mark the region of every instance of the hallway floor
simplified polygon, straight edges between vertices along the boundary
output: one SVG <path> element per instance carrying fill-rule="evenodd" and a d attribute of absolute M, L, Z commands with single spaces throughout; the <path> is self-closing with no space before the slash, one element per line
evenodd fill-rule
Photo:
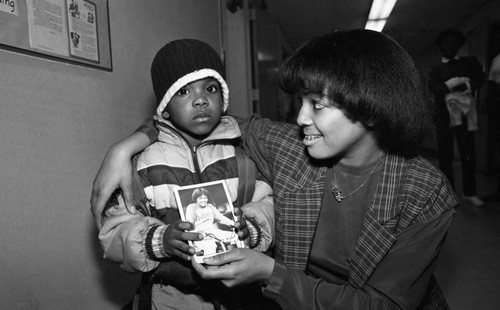
<path fill-rule="evenodd" d="M 441 254 L 436 275 L 449 304 L 451 310 L 500 310 L 500 202 L 493 202 L 481 207 L 476 207 L 466 203 L 460 203 L 453 223 Z M 478 185 L 477 190 L 480 197 L 490 193 L 495 189 L 496 181 L 494 176 L 478 173 Z M 459 172 L 459 162 L 455 166 L 455 171 Z M 458 189 L 462 186 L 456 181 Z M 459 180 L 459 173 L 456 173 Z"/>

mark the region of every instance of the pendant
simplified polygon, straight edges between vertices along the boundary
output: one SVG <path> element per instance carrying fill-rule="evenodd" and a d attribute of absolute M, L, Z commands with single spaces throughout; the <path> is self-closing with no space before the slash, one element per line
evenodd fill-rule
<path fill-rule="evenodd" d="M 340 202 L 341 202 L 344 197 L 343 198 L 341 194 L 342 192 L 339 188 L 335 187 L 332 188 L 332 193 L 337 201 Z"/>

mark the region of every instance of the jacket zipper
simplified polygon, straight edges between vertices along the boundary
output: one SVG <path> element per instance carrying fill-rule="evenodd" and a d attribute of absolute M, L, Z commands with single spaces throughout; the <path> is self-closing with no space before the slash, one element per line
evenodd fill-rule
<path fill-rule="evenodd" d="M 201 169 L 200 169 L 197 157 L 197 148 L 196 146 L 191 146 L 189 142 L 183 137 L 182 137 L 186 142 L 190 148 L 195 169 L 196 174 L 195 175 L 195 182 L 198 183 L 202 183 L 203 181 L 203 179 L 201 173 Z M 198 148 L 202 145 L 201 143 L 198 147 Z"/>
<path fill-rule="evenodd" d="M 188 146 L 189 150 L 190 149 L 193 162 L 195 170 L 194 179 L 195 177 L 195 182 L 196 184 L 205 182 L 205 181 L 202 176 L 200 167 L 198 161 L 197 154 L 197 150 L 202 146 L 209 143 L 214 143 L 214 141 L 223 141 L 226 139 L 213 140 L 206 142 L 202 142 L 197 146 L 192 146 L 188 140 L 174 128 L 167 124 L 162 123 L 159 125 L 170 128 L 170 130 L 171 130 L 183 140 L 185 141 Z"/>

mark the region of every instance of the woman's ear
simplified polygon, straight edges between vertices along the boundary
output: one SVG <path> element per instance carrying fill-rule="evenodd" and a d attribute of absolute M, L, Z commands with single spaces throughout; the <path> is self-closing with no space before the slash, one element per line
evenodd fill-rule
<path fill-rule="evenodd" d="M 365 127 L 369 130 L 374 130 L 375 126 L 376 128 L 376 124 L 375 120 L 371 119 L 367 119 L 369 120 L 366 120 L 365 125 L 366 123 Z"/>

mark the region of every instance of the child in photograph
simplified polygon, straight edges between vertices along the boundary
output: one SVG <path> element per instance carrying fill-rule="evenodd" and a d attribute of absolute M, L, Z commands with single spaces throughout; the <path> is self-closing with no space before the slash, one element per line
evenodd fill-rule
<path fill-rule="evenodd" d="M 193 203 L 189 204 L 186 209 L 186 220 L 194 224 L 194 230 L 199 231 L 208 231 L 218 228 L 217 223 L 232 227 L 235 224 L 234 221 L 223 215 L 210 201 L 212 201 L 210 193 L 206 188 L 198 188 L 193 191 L 192 198 Z"/>
<path fill-rule="evenodd" d="M 201 232 L 204 236 L 203 241 L 195 241 L 194 243 L 197 250 L 196 255 L 203 256 L 214 254 L 226 251 L 236 247 L 237 236 L 234 232 L 234 221 L 219 211 L 213 202 L 212 194 L 206 188 L 196 188 L 192 194 L 192 203 L 186 207 L 185 216 L 185 220 L 194 224 L 194 231 Z M 232 212 L 229 212 L 232 218 Z M 202 250 L 204 252 L 198 253 Z"/>
<path fill-rule="evenodd" d="M 201 241 L 203 234 L 190 231 L 194 228 L 192 223 L 181 220 L 174 193 L 174 188 L 224 179 L 232 203 L 238 199 L 238 184 L 246 180 L 240 180 L 235 148 L 241 133 L 235 119 L 225 114 L 229 104 L 229 91 L 224 77 L 223 64 L 216 51 L 204 42 L 191 39 L 171 41 L 160 49 L 153 60 L 151 71 L 153 86 L 158 102 L 155 118 L 155 125 L 159 132 L 158 140 L 138 155 L 136 169 L 138 182 L 146 197 L 141 212 L 128 212 L 125 206 L 125 197 L 118 196 L 114 204 L 106 209 L 99 237 L 105 258 L 120 263 L 121 268 L 130 272 L 153 272 L 151 302 L 154 309 L 169 309 L 174 305 L 184 305 L 184 309 L 215 309 L 220 302 L 213 295 L 214 289 L 196 277 L 190 262 L 196 250 L 186 241 Z M 258 225 L 274 225 L 272 190 L 267 183 L 257 180 L 251 202 L 245 206 L 245 217 L 256 219 L 246 223 L 249 230 L 260 230 Z M 270 242 L 262 242 L 256 249 L 266 251 Z M 246 225 L 244 220 L 234 224 L 237 228 Z M 263 231 L 272 231 L 269 226 Z"/>

